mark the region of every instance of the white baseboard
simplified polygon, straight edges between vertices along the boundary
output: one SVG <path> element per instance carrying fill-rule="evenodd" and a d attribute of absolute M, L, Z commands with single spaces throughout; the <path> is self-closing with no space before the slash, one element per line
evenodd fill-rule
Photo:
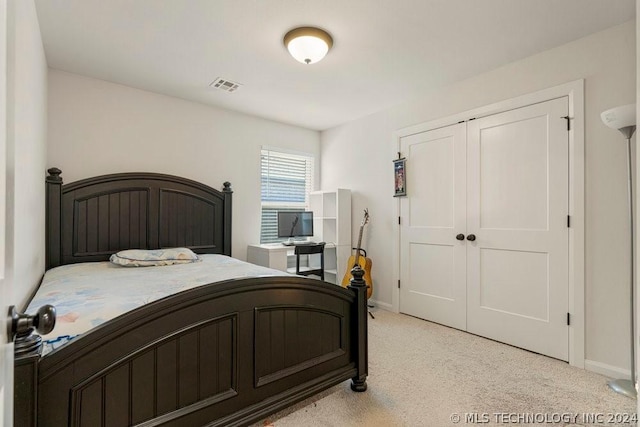
<path fill-rule="evenodd" d="M 585 360 L 585 370 L 593 372 L 606 376 L 610 378 L 619 379 L 631 379 L 630 370 L 617 367 L 599 362 L 589 360 Z"/>
<path fill-rule="evenodd" d="M 370 305 L 372 305 L 381 309 L 385 309 L 384 310 L 393 312 L 393 309 L 392 304 L 382 302 L 372 299 L 370 301 Z"/>

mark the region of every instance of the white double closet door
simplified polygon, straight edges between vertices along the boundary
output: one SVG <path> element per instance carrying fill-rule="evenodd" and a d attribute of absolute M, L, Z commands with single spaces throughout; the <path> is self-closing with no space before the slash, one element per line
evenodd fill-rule
<path fill-rule="evenodd" d="M 569 267 L 568 198 L 569 155 L 567 121 L 569 99 L 565 97 L 400 138 L 400 149 L 407 159 L 406 174 L 408 196 L 400 201 L 400 311 L 412 315 L 563 360 L 568 360 L 569 332 L 567 324 Z"/>

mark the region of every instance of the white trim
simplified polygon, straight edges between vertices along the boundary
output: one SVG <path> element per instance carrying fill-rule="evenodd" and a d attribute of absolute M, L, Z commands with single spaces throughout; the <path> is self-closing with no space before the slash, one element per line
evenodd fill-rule
<path fill-rule="evenodd" d="M 566 96 L 569 102 L 569 115 L 571 119 L 571 130 L 569 134 L 569 213 L 571 217 L 571 226 L 569 230 L 569 311 L 571 315 L 571 324 L 569 328 L 569 364 L 575 367 L 585 368 L 585 210 L 584 167 L 585 163 L 584 134 L 584 79 L 575 81 L 478 108 L 450 116 L 407 127 L 394 132 L 392 149 L 390 154 L 391 158 L 396 158 L 400 147 L 400 138 L 447 126 L 474 118 L 482 117 Z M 400 228 L 397 222 L 394 218 L 393 261 L 393 273 L 396 280 L 400 277 Z M 397 286 L 393 286 L 391 310 L 398 313 L 400 292 Z M 396 217 L 400 217 L 400 201 L 396 200 Z"/>
<path fill-rule="evenodd" d="M 617 367 L 599 362 L 594 361 L 590 360 L 584 360 L 584 366 L 585 370 L 593 372 L 615 379 L 630 379 L 630 370 Z"/>
<path fill-rule="evenodd" d="M 387 303 L 372 299 L 371 298 L 371 303 L 373 306 L 384 310 L 394 312 L 392 304 Z"/>
<path fill-rule="evenodd" d="M 573 366 L 584 368 L 585 356 L 585 202 L 584 169 L 585 165 L 584 110 L 584 80 L 580 80 L 563 86 L 567 88 L 569 100 L 569 116 L 573 118 L 569 135 L 569 215 L 571 215 L 571 225 L 569 232 L 569 311 L 571 315 L 571 324 L 569 328 L 569 363 Z"/>
<path fill-rule="evenodd" d="M 7 214 L 7 210 L 15 210 L 12 201 L 8 200 L 9 192 L 7 192 L 7 166 L 13 169 L 14 161 L 9 161 L 8 140 L 9 125 L 8 118 L 14 108 L 12 95 L 9 91 L 8 70 L 9 65 L 15 67 L 8 57 L 7 52 L 16 50 L 10 44 L 15 42 L 15 36 L 10 33 L 9 26 L 15 26 L 15 11 L 11 12 L 11 18 L 9 18 L 9 6 L 6 0 L 0 0 L 0 57 L 0 199 L 0 247 L 2 251 L 0 255 L 0 298 L 3 302 L 1 306 L 6 307 L 13 298 L 10 265 L 13 252 L 13 238 L 6 234 L 12 234 L 10 219 L 13 213 Z M 7 335 L 4 331 L 0 335 L 0 424 L 5 425 L 13 425 L 14 408 L 14 344 L 9 342 Z"/>

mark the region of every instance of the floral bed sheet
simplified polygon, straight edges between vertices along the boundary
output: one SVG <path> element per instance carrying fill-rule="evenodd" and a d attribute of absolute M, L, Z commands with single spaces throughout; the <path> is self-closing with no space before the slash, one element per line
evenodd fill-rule
<path fill-rule="evenodd" d="M 288 275 L 281 271 L 255 265 L 222 255 L 205 254 L 199 256 L 202 262 L 150 267 L 124 267 L 107 262 L 97 262 L 74 264 L 57 267 L 47 271 L 37 292 L 27 308 L 27 313 L 35 313 L 41 305 L 50 304 L 56 308 L 57 315 L 56 326 L 52 332 L 42 337 L 48 345 L 45 352 L 55 348 L 57 343 L 62 343 L 124 313 L 169 295 L 199 286 L 224 280 L 247 277 Z"/>

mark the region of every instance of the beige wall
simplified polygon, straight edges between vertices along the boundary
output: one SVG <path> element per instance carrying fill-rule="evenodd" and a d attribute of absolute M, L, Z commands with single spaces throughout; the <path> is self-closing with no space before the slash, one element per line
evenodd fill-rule
<path fill-rule="evenodd" d="M 49 69 L 49 139 L 47 165 L 59 167 L 66 182 L 108 173 L 142 171 L 172 174 L 190 178 L 221 190 L 223 181 L 231 182 L 233 190 L 233 235 L 232 250 L 235 257 L 245 260 L 247 244 L 259 242 L 260 226 L 260 148 L 264 145 L 310 153 L 319 155 L 319 132 L 304 129 L 107 82 Z"/>
<path fill-rule="evenodd" d="M 395 149 L 393 132 L 408 126 L 426 122 L 579 79 L 585 79 L 585 105 L 586 271 L 586 350 L 587 367 L 591 369 L 628 371 L 630 362 L 629 315 L 629 234 L 626 205 L 626 170 L 624 141 L 619 133 L 604 126 L 599 117 L 601 110 L 636 101 L 635 21 L 624 24 L 508 65 L 448 87 L 392 109 L 322 132 L 321 137 L 322 157 L 321 188 L 343 187 L 353 189 L 353 230 L 357 234 L 361 210 L 368 206 L 371 219 L 363 243 L 373 261 L 372 273 L 375 290 L 374 298 L 386 307 L 391 307 L 393 293 L 396 289 L 397 277 L 393 277 L 392 252 L 397 201 L 393 199 L 392 164 Z"/>
<path fill-rule="evenodd" d="M 8 276 L 12 277 L 13 287 L 12 303 L 20 307 L 24 306 L 33 289 L 38 285 L 44 271 L 44 174 L 46 153 L 47 95 L 47 66 L 34 3 L 32 0 L 8 1 L 7 106 L 7 233 Z"/>

